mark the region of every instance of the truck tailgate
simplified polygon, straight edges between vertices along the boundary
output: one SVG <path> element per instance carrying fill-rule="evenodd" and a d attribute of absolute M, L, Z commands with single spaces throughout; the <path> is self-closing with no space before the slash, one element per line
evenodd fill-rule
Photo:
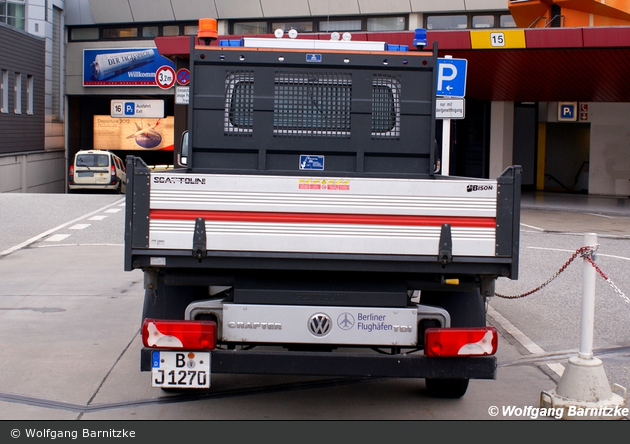
<path fill-rule="evenodd" d="M 173 170 L 150 173 L 149 249 L 188 250 L 192 248 L 196 219 L 205 219 L 206 251 L 240 251 L 411 255 L 437 255 L 442 224 L 451 225 L 453 256 L 475 256 L 492 257 L 496 256 L 497 206 L 497 181 L 484 179 L 454 179 L 313 178 L 294 176 L 178 174 Z"/>

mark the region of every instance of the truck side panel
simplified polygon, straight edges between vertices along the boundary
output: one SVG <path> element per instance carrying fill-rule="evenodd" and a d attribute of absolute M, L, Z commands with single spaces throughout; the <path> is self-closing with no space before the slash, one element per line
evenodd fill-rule
<path fill-rule="evenodd" d="M 208 251 L 238 251 L 418 255 L 437 255 L 442 224 L 450 224 L 452 233 L 452 254 L 456 256 L 479 256 L 494 257 L 496 253 L 496 181 L 470 180 L 405 180 L 357 178 L 339 179 L 321 179 L 273 176 L 208 175 L 190 174 L 183 176 L 168 172 L 154 172 L 151 177 L 149 248 L 192 250 L 196 218 L 204 219 Z M 467 191 L 474 186 L 478 192 Z"/>

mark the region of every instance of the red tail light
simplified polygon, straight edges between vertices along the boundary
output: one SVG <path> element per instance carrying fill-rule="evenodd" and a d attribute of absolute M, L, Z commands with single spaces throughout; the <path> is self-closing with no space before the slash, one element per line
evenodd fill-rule
<path fill-rule="evenodd" d="M 142 337 L 144 346 L 150 348 L 178 349 L 199 350 L 211 350 L 215 348 L 216 344 L 216 323 L 212 321 L 177 321 L 150 319 L 145 319 L 142 326 Z"/>
<path fill-rule="evenodd" d="M 74 172 L 74 166 L 72 165 L 70 165 L 69 170 L 69 176 L 73 176 Z"/>
<path fill-rule="evenodd" d="M 498 343 L 498 333 L 495 327 L 480 327 L 478 328 L 428 328 L 425 332 L 425 355 L 432 357 L 476 356 L 491 355 L 496 354 Z"/>
<path fill-rule="evenodd" d="M 111 167 L 111 177 L 116 176 L 116 168 L 114 164 L 112 164 Z"/>

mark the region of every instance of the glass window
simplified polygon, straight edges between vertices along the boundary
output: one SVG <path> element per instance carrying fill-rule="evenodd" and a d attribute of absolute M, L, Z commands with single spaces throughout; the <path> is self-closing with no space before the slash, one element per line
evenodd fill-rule
<path fill-rule="evenodd" d="M 106 39 L 129 38 L 138 38 L 138 28 L 104 28 L 103 31 L 103 38 Z"/>
<path fill-rule="evenodd" d="M 196 35 L 198 32 L 198 25 L 186 25 L 188 26 L 184 26 L 184 35 Z"/>
<path fill-rule="evenodd" d="M 27 75 L 27 114 L 32 115 L 34 114 L 34 77 L 31 75 Z"/>
<path fill-rule="evenodd" d="M 427 24 L 426 28 L 431 30 L 448 29 L 467 29 L 467 15 L 447 15 L 445 16 L 427 16 Z"/>
<path fill-rule="evenodd" d="M 367 31 L 401 31 L 405 30 L 405 17 L 385 17 L 381 18 L 367 18 Z"/>
<path fill-rule="evenodd" d="M 373 75 L 372 103 L 372 124 L 371 126 L 373 139 L 397 139 L 400 135 L 400 93 L 401 87 L 399 81 L 393 77 L 382 75 Z"/>
<path fill-rule="evenodd" d="M 510 15 L 501 15 L 500 18 L 500 27 L 505 28 L 515 28 L 516 24 L 512 16 Z"/>
<path fill-rule="evenodd" d="M 22 103 L 21 99 L 22 93 L 22 74 L 15 72 L 15 81 L 14 90 L 15 94 L 14 101 L 15 106 L 14 109 L 15 114 L 21 114 L 22 110 Z"/>
<path fill-rule="evenodd" d="M 492 15 L 476 15 L 472 17 L 472 27 L 475 28 L 493 28 L 494 26 L 494 16 Z"/>
<path fill-rule="evenodd" d="M 352 79 L 350 74 L 340 73 L 314 73 L 282 72 L 277 74 L 274 92 L 274 135 L 289 137 L 305 136 L 322 137 L 349 137 L 351 128 Z"/>
<path fill-rule="evenodd" d="M 299 33 L 308 32 L 313 32 L 313 22 L 309 21 L 304 21 L 302 22 L 297 21 L 293 22 L 276 22 L 272 23 L 272 30 L 281 29 L 287 31 L 294 29 Z"/>
<path fill-rule="evenodd" d="M 0 70 L 0 112 L 4 113 L 8 113 L 8 96 L 9 98 L 8 91 L 8 70 Z"/>
<path fill-rule="evenodd" d="M 275 137 L 311 137 L 344 138 L 350 137 L 351 128 L 352 82 L 351 74 L 332 72 L 304 72 L 282 71 L 276 73 L 274 92 L 273 131 Z M 227 73 L 226 82 L 226 101 L 224 123 L 224 134 L 250 136 L 254 128 L 254 75 L 252 71 L 235 71 Z M 371 133 L 373 139 L 397 139 L 400 134 L 400 81 L 393 76 L 373 75 Z"/>
<path fill-rule="evenodd" d="M 24 1 L 20 0 L 19 2 L 11 1 L 7 2 L 2 0 L 0 3 L 0 22 L 6 23 L 17 28 L 24 30 L 25 28 L 25 8 Z"/>
<path fill-rule="evenodd" d="M 179 26 L 175 25 L 170 25 L 168 26 L 164 26 L 162 30 L 162 35 L 165 36 L 178 36 L 179 34 Z"/>
<path fill-rule="evenodd" d="M 74 41 L 79 40 L 99 40 L 99 28 L 74 28 L 70 30 L 70 39 Z"/>
<path fill-rule="evenodd" d="M 319 31 L 325 32 L 340 31 L 361 31 L 361 20 L 335 20 L 331 21 L 325 20 L 327 21 L 319 21 Z"/>
<path fill-rule="evenodd" d="M 226 100 L 227 104 L 226 109 L 225 127 L 224 128 L 226 134 L 235 135 L 250 135 L 253 128 L 253 121 L 254 79 L 252 71 L 237 71 L 235 72 L 229 72 L 226 81 L 226 87 L 227 91 Z"/>
<path fill-rule="evenodd" d="M 105 167 L 109 166 L 109 156 L 106 154 L 82 154 L 76 157 L 75 166 L 98 167 Z"/>
<path fill-rule="evenodd" d="M 63 60 L 62 56 L 64 31 L 62 23 L 63 14 L 63 10 L 53 5 L 52 28 L 53 43 L 52 44 L 52 88 L 51 92 L 52 106 L 52 120 L 55 122 L 62 122 L 64 114 L 63 109 L 64 103 L 62 91 L 63 87 L 63 80 L 62 76 L 63 72 L 62 66 Z"/>
<path fill-rule="evenodd" d="M 159 28 L 156 26 L 147 26 L 142 28 L 142 37 L 151 38 L 157 37 L 159 32 Z"/>
<path fill-rule="evenodd" d="M 233 34 L 238 35 L 249 35 L 264 34 L 268 33 L 267 24 L 266 22 L 239 22 L 233 24 Z"/>

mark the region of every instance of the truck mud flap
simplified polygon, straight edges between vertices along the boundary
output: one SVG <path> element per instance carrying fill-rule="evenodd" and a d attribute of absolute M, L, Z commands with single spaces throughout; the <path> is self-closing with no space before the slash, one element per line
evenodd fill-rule
<path fill-rule="evenodd" d="M 362 376 L 367 377 L 475 379 L 496 379 L 496 356 L 438 358 L 429 358 L 420 353 L 391 355 L 374 354 L 311 352 L 291 352 L 215 350 L 211 352 L 211 373 L 322 376 Z M 141 371 L 151 371 L 151 349 L 141 349 Z"/>

